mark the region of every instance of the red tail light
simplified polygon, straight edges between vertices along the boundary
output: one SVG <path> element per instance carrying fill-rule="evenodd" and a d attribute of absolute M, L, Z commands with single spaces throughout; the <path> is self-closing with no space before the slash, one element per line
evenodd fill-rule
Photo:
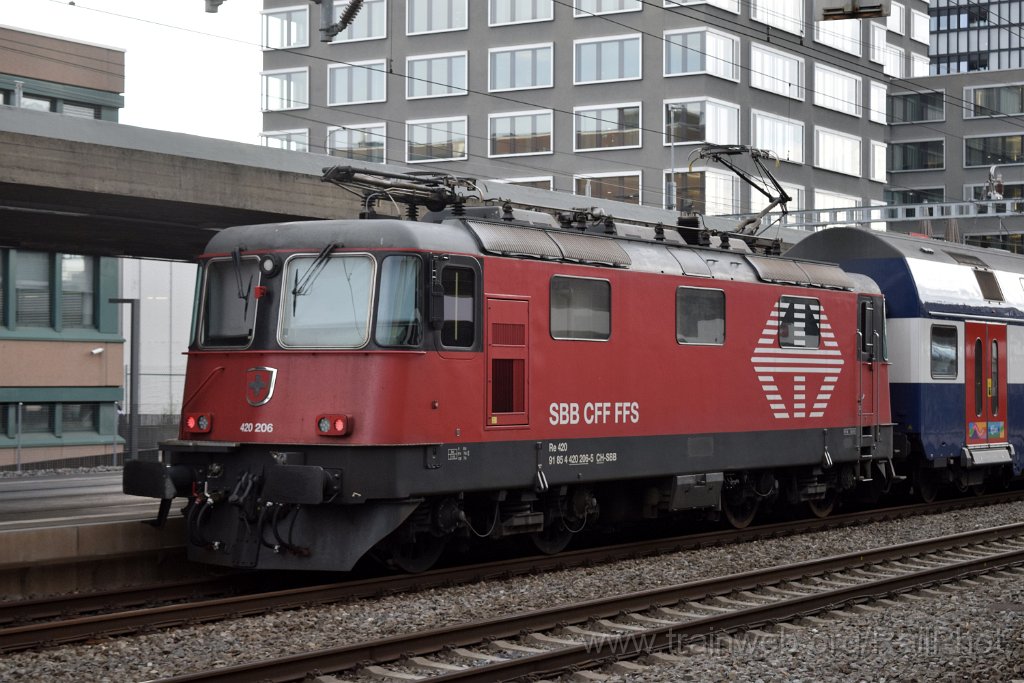
<path fill-rule="evenodd" d="M 349 433 L 352 427 L 351 420 L 351 416 L 338 414 L 325 414 L 317 416 L 316 421 L 316 429 L 318 434 L 322 436 L 343 436 Z"/>
<path fill-rule="evenodd" d="M 212 415 L 203 413 L 187 414 L 184 421 L 185 430 L 191 433 L 209 433 L 212 427 Z"/>

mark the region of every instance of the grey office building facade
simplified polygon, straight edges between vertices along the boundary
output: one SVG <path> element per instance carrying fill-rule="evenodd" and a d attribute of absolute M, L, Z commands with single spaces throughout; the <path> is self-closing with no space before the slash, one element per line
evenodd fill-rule
<path fill-rule="evenodd" d="M 356 163 L 398 164 L 422 170 L 501 180 L 652 206 L 668 206 L 666 184 L 675 170 L 677 205 L 713 215 L 757 211 L 766 202 L 724 169 L 694 156 L 701 144 L 746 145 L 771 150 L 780 159 L 774 171 L 792 197 L 791 210 L 881 204 L 888 170 L 887 94 L 894 83 L 928 74 L 928 3 L 922 0 L 895 1 L 889 18 L 814 22 L 812 3 L 801 0 L 710 0 L 699 2 L 652 0 L 365 0 L 354 22 L 327 44 L 320 41 L 317 5 L 287 0 L 264 1 L 263 138 L 268 145 L 333 154 Z M 349 4 L 335 2 L 336 17 Z"/>

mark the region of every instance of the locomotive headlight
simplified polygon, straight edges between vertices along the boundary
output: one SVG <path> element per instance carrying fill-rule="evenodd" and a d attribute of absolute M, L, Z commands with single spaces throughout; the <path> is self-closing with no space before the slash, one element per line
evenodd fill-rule
<path fill-rule="evenodd" d="M 349 433 L 352 427 L 351 417 L 347 415 L 335 414 L 319 415 L 316 420 L 317 431 L 320 436 L 343 436 Z"/>
<path fill-rule="evenodd" d="M 275 254 L 266 254 L 260 260 L 260 269 L 263 275 L 268 278 L 274 277 L 280 271 L 281 265 L 281 259 Z"/>

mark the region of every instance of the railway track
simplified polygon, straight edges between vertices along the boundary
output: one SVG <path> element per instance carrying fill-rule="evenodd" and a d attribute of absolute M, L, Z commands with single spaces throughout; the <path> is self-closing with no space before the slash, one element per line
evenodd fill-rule
<path fill-rule="evenodd" d="M 164 587 L 146 587 L 99 594 L 90 593 L 0 604 L 0 653 L 200 622 L 377 597 L 390 594 L 504 578 L 705 547 L 765 539 L 1008 502 L 1024 500 L 1024 492 L 1018 491 L 979 497 L 850 513 L 822 519 L 815 518 L 763 525 L 742 530 L 725 530 L 574 551 L 554 556 L 528 557 L 431 571 L 417 575 L 391 576 L 204 599 L 196 597 L 225 593 L 224 579 L 184 582 Z M 227 578 L 234 583 L 227 591 L 244 591 L 246 578 Z M 182 600 L 189 601 L 138 609 L 141 604 Z"/>
<path fill-rule="evenodd" d="M 1024 523 L 917 542 L 623 595 L 497 619 L 476 622 L 244 665 L 163 679 L 161 683 L 231 683 L 256 680 L 280 682 L 298 681 L 315 674 L 322 682 L 372 679 L 489 682 L 526 677 L 546 677 L 664 650 L 676 650 L 710 635 L 755 629 L 788 620 L 991 572 L 1010 572 L 1018 581 L 1024 572 Z"/>

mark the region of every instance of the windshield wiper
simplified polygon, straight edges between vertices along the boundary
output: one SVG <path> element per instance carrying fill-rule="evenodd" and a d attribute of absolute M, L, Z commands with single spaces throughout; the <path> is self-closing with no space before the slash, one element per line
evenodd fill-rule
<path fill-rule="evenodd" d="M 243 314 L 243 321 L 247 320 L 249 303 L 249 297 L 252 290 L 253 275 L 250 275 L 248 286 L 243 290 L 242 277 L 242 267 L 240 251 L 240 247 L 236 247 L 231 253 L 238 291 L 238 298 L 243 300 L 245 304 Z"/>
<path fill-rule="evenodd" d="M 295 283 L 292 290 L 293 317 L 295 314 L 298 297 L 303 296 L 308 294 L 318 276 L 324 269 L 332 251 L 338 246 L 336 242 L 331 242 L 323 248 L 300 279 L 297 270 L 295 274 Z"/>

